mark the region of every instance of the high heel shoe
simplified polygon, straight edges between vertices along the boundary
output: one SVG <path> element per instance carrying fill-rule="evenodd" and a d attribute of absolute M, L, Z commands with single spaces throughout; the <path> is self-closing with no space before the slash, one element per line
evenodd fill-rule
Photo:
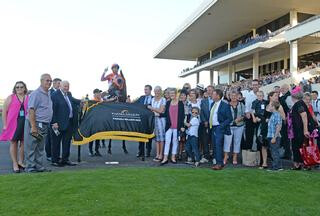
<path fill-rule="evenodd" d="M 300 166 L 294 166 L 290 169 L 293 170 L 301 170 L 303 168 Z"/>
<path fill-rule="evenodd" d="M 20 173 L 20 169 L 17 170 L 13 169 L 13 173 Z"/>
<path fill-rule="evenodd" d="M 25 170 L 25 166 L 21 165 L 22 164 L 18 164 L 19 169 L 21 170 Z"/>
<path fill-rule="evenodd" d="M 169 161 L 167 159 L 165 162 L 161 162 L 160 165 L 161 166 L 166 165 L 164 164 L 168 164 Z"/>
<path fill-rule="evenodd" d="M 172 160 L 171 158 L 171 163 L 176 164 L 177 164 L 177 160 Z"/>

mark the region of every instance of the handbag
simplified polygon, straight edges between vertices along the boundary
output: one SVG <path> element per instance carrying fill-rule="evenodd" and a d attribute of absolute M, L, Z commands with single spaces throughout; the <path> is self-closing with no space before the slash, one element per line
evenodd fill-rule
<path fill-rule="evenodd" d="M 314 138 L 309 138 L 311 139 L 306 139 L 302 148 L 300 148 L 300 153 L 304 163 L 304 165 L 309 166 L 313 166 L 319 164 L 320 164 L 320 155 L 318 147 L 315 143 L 314 140 Z"/>
<path fill-rule="evenodd" d="M 252 167 L 259 166 L 260 164 L 260 151 L 243 150 L 242 151 L 242 164 L 245 166 Z"/>

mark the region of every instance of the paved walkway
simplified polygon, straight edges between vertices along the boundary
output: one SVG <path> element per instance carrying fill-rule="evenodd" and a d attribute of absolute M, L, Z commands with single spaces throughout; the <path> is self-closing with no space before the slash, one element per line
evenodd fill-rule
<path fill-rule="evenodd" d="M 129 153 L 125 154 L 122 149 L 122 141 L 112 141 L 112 155 L 106 153 L 108 148 L 101 148 L 100 152 L 102 155 L 102 157 L 90 157 L 88 153 L 88 145 L 81 146 L 81 162 L 77 166 L 71 167 L 63 167 L 59 168 L 51 166 L 49 161 L 45 160 L 46 167 L 54 171 L 71 170 L 92 169 L 99 168 L 122 167 L 159 167 L 159 163 L 153 162 L 152 160 L 155 155 L 155 146 L 153 142 L 152 154 L 150 158 L 146 158 L 145 161 L 141 161 L 141 159 L 137 158 L 136 155 L 138 147 L 138 143 L 134 142 L 126 142 L 127 149 Z M 9 153 L 9 142 L 0 142 L 0 174 L 5 174 L 12 173 L 12 164 L 11 159 Z M 71 153 L 70 160 L 77 163 L 78 155 L 78 146 L 71 145 Z M 164 167 L 185 168 L 190 168 L 191 166 L 185 164 L 183 162 L 176 164 L 169 164 Z M 106 165 L 105 162 L 119 162 L 119 165 Z M 288 168 L 288 167 L 292 165 L 290 161 L 284 161 L 284 166 Z M 209 168 L 211 164 L 203 164 L 199 167 L 204 168 Z M 2 129 L 2 123 L 0 120 L 0 132 Z M 108 146 L 108 140 L 106 140 L 106 147 Z M 233 167 L 232 165 L 228 165 L 228 168 Z"/>
<path fill-rule="evenodd" d="M 112 155 L 107 154 L 107 148 L 102 148 L 100 151 L 103 157 L 90 157 L 88 153 L 88 145 L 81 146 L 81 162 L 77 166 L 71 167 L 63 167 L 59 168 L 51 166 L 49 161 L 45 160 L 46 167 L 52 171 L 67 170 L 92 169 L 96 168 L 121 167 L 156 167 L 160 164 L 152 161 L 152 160 L 155 155 L 155 147 L 153 142 L 152 154 L 150 158 L 145 158 L 145 161 L 141 161 L 141 159 L 137 158 L 136 155 L 138 148 L 138 142 L 126 142 L 127 149 L 129 153 L 125 154 L 122 149 L 122 141 L 112 141 Z M 11 159 L 9 153 L 9 142 L 0 142 L 0 174 L 12 173 L 12 164 Z M 71 153 L 70 160 L 77 163 L 78 155 L 78 146 L 71 145 Z M 174 167 L 187 167 L 189 166 L 182 163 L 176 165 L 170 164 L 167 166 Z M 105 162 L 114 162 L 115 161 L 120 163 L 117 165 L 106 165 Z M 0 120 L 0 132 L 2 129 L 2 123 Z M 106 140 L 106 147 L 108 146 L 109 140 Z"/>

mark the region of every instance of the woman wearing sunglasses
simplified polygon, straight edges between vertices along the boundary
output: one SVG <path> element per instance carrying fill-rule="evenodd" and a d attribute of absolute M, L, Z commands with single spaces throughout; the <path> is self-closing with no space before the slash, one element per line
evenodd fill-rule
<path fill-rule="evenodd" d="M 10 141 L 10 152 L 11 158 L 13 162 L 13 172 L 18 173 L 26 167 L 23 165 L 24 157 L 24 127 L 28 101 L 28 97 L 27 93 L 28 91 L 25 83 L 21 81 L 17 81 L 15 85 L 13 90 L 13 94 L 8 97 L 5 101 L 3 107 L 2 117 L 3 125 L 3 130 L 0 136 L 0 141 Z M 18 157 L 18 143 L 20 144 L 19 155 L 19 160 Z"/>

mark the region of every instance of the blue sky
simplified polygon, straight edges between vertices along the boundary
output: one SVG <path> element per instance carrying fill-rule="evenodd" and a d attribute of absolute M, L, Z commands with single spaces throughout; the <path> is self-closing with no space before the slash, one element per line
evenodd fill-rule
<path fill-rule="evenodd" d="M 192 14 L 202 2 L 201 0 L 57 0 L 0 0 L 0 26 L 1 30 L 0 39 L 0 71 L 1 75 L 0 84 L 0 98 L 4 98 L 10 94 L 15 81 L 20 80 L 25 81 L 30 89 L 35 89 L 39 84 L 39 78 L 42 73 L 50 73 L 53 77 L 58 77 L 71 81 L 71 90 L 75 96 L 80 97 L 87 93 L 91 94 L 93 89 L 99 87 L 106 91 L 106 84 L 99 81 L 101 74 L 105 68 L 115 62 L 119 63 L 126 75 L 129 94 L 136 97 L 143 93 L 143 84 L 159 85 L 164 88 L 170 86 L 177 87 L 190 80 L 195 84 L 195 76 L 185 79 L 178 79 L 177 74 L 184 68 L 194 65 L 193 61 L 189 62 L 153 59 L 154 52 L 175 30 L 180 24 Z"/>

